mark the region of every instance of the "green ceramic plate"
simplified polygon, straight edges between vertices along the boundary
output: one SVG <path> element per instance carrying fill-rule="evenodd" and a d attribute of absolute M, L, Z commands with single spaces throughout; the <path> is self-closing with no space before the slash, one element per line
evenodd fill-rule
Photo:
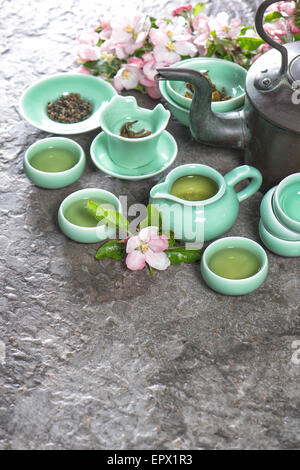
<path fill-rule="evenodd" d="M 245 84 L 247 72 L 244 68 L 237 64 L 226 60 L 213 58 L 198 57 L 198 58 L 189 59 L 179 62 L 171 67 L 186 68 L 202 72 L 208 70 L 209 72 L 209 76 L 218 89 L 220 90 L 224 87 L 228 96 L 232 96 L 232 99 L 221 102 L 212 102 L 212 110 L 215 112 L 229 112 L 243 106 L 245 98 Z M 184 96 L 187 90 L 185 82 L 177 81 L 167 81 L 167 90 L 170 97 L 179 105 L 189 109 L 191 105 L 191 99 L 187 98 Z"/>
<path fill-rule="evenodd" d="M 268 249 L 274 253 L 280 256 L 287 257 L 300 257 L 300 241 L 289 241 L 278 238 L 271 234 L 265 227 L 261 219 L 260 221 L 259 228 L 259 232 L 261 240 Z"/>
<path fill-rule="evenodd" d="M 66 73 L 44 78 L 32 85 L 23 92 L 20 102 L 20 113 L 29 123 L 38 128 L 47 132 L 61 135 L 76 134 L 87 132 L 100 127 L 99 121 L 101 104 L 105 101 L 109 101 L 113 96 L 117 94 L 113 87 L 102 79 L 90 75 Z M 47 103 L 54 101 L 64 93 L 69 93 L 71 92 L 79 93 L 83 98 L 92 103 L 93 109 L 92 115 L 85 120 L 78 123 L 71 124 L 59 123 L 50 119 L 47 114 Z"/>
<path fill-rule="evenodd" d="M 103 131 L 93 140 L 90 151 L 92 160 L 96 167 L 105 173 L 117 178 L 127 180 L 141 180 L 150 178 L 164 171 L 172 165 L 176 158 L 178 152 L 176 141 L 169 132 L 164 131 L 161 135 L 158 145 L 157 156 L 151 163 L 136 169 L 126 169 L 115 164 L 109 157 L 107 149 L 107 136 Z"/>

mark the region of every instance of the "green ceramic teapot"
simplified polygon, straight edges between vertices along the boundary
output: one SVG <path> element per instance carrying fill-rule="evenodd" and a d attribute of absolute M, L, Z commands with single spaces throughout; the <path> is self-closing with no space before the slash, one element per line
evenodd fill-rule
<path fill-rule="evenodd" d="M 218 237 L 226 232 L 232 227 L 236 220 L 239 212 L 239 204 L 259 190 L 262 183 L 262 175 L 256 168 L 245 165 L 235 168 L 223 177 L 219 172 L 208 166 L 200 164 L 187 164 L 174 169 L 168 174 L 164 180 L 152 188 L 150 192 L 150 204 L 154 205 L 161 213 L 163 222 L 163 229 L 173 231 L 176 239 L 191 243 L 207 241 Z M 185 176 L 191 176 L 194 175 L 200 175 L 213 181 L 216 185 L 216 193 L 211 197 L 207 199 L 199 201 L 195 201 L 185 200 L 172 194 L 172 189 L 175 182 Z M 249 178 L 251 180 L 250 184 L 238 193 L 234 190 L 235 185 Z"/>

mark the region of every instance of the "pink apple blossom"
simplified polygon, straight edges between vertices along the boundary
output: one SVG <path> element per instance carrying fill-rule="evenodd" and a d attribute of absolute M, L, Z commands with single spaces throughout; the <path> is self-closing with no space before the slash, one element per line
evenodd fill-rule
<path fill-rule="evenodd" d="M 189 5 L 179 7 L 175 9 L 171 12 L 172 17 L 180 15 L 183 13 L 185 13 L 191 11 L 193 7 L 190 3 Z"/>
<path fill-rule="evenodd" d="M 100 26 L 101 30 L 99 34 L 100 39 L 105 40 L 111 39 L 110 38 L 112 33 L 112 28 L 110 22 L 110 20 L 103 18 L 100 21 L 99 28 Z"/>
<path fill-rule="evenodd" d="M 116 90 L 120 91 L 125 88 L 126 90 L 135 89 L 140 81 L 141 76 L 141 72 L 138 67 L 133 64 L 126 64 L 120 68 L 115 77 L 113 84 Z"/>
<path fill-rule="evenodd" d="M 202 14 L 200 14 L 195 17 L 194 23 L 193 21 L 194 34 L 195 38 L 194 43 L 197 46 L 205 46 L 206 42 L 210 35 L 210 32 L 209 19 L 206 15 Z"/>
<path fill-rule="evenodd" d="M 164 252 L 168 247 L 168 239 L 166 235 L 159 235 L 158 231 L 158 227 L 146 227 L 140 231 L 138 235 L 131 237 L 127 242 L 126 253 L 127 251 L 126 264 L 129 269 L 134 271 L 141 270 L 145 267 L 146 263 L 151 267 L 158 270 L 165 270 L 170 266 L 170 262 L 167 256 Z"/>
<path fill-rule="evenodd" d="M 153 82 L 156 74 L 157 74 L 157 69 L 160 65 L 163 66 L 166 64 L 162 63 L 157 63 L 154 56 L 152 52 L 151 53 L 147 53 L 143 55 L 144 66 L 143 67 L 143 72 L 145 76 L 149 81 Z"/>
<path fill-rule="evenodd" d="M 277 40 L 286 35 L 287 33 L 287 22 L 282 18 L 273 23 L 266 23 L 264 26 L 264 30 L 265 30 L 267 34 L 269 34 L 272 39 Z"/>
<path fill-rule="evenodd" d="M 99 35 L 93 30 L 88 30 L 80 33 L 77 37 L 78 42 L 81 44 L 88 44 L 94 46 L 98 43 L 99 39 Z"/>
<path fill-rule="evenodd" d="M 78 71 L 78 73 L 83 74 L 90 74 L 89 69 L 85 68 L 87 67 L 82 66 Z"/>
<path fill-rule="evenodd" d="M 79 44 L 78 48 L 77 49 L 77 54 L 79 59 L 85 62 L 88 61 L 94 61 L 99 60 L 100 56 L 100 51 L 99 47 L 90 45 L 88 44 Z"/>
<path fill-rule="evenodd" d="M 151 24 L 149 17 L 133 11 L 130 9 L 120 13 L 114 17 L 111 22 L 112 32 L 110 39 L 114 43 L 117 57 L 121 59 L 125 59 L 130 55 L 134 53 L 137 49 L 141 48 L 149 32 Z"/>
<path fill-rule="evenodd" d="M 229 15 L 225 12 L 219 12 L 215 18 L 211 18 L 209 22 L 209 26 L 211 30 L 215 31 L 216 35 L 221 39 L 228 38 L 234 38 L 238 36 L 240 32 L 241 22 L 240 18 L 234 18 L 229 21 Z"/>
<path fill-rule="evenodd" d="M 185 19 L 180 16 L 174 18 L 173 22 L 169 23 L 164 20 L 157 22 L 158 29 L 152 28 L 150 32 L 150 41 L 155 45 L 153 52 L 156 61 L 168 65 L 174 64 L 176 62 L 181 60 L 181 56 L 187 56 L 194 57 L 197 53 L 197 48 L 192 42 L 193 38 L 187 27 Z"/>
<path fill-rule="evenodd" d="M 300 28 L 299 27 L 295 25 L 295 21 L 294 18 L 289 18 L 288 21 L 288 25 L 291 33 L 294 34 L 294 35 L 299 33 L 300 32 Z"/>
<path fill-rule="evenodd" d="M 150 98 L 154 99 L 155 100 L 161 98 L 161 95 L 158 84 L 156 82 L 153 86 L 149 87 L 146 88 L 148 94 Z"/>
<path fill-rule="evenodd" d="M 283 14 L 285 16 L 291 16 L 295 14 L 296 10 L 296 4 L 293 0 L 293 2 L 287 1 L 283 2 L 283 1 L 278 3 L 278 9 L 282 15 Z"/>
<path fill-rule="evenodd" d="M 133 64 L 139 68 L 140 70 L 143 67 L 144 63 L 144 62 L 141 58 L 135 57 L 131 57 L 128 62 L 128 64 Z"/>

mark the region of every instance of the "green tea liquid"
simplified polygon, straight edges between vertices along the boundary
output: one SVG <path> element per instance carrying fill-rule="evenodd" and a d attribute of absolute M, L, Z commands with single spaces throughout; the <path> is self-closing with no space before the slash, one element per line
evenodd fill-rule
<path fill-rule="evenodd" d="M 213 255 L 210 260 L 208 265 L 210 270 L 219 276 L 224 278 L 237 280 L 249 278 L 258 273 L 261 267 L 261 263 L 258 257 L 250 251 L 242 248 L 228 247 L 229 248 L 222 249 Z"/>
<path fill-rule="evenodd" d="M 49 147 L 34 154 L 30 161 L 31 166 L 40 171 L 52 173 L 65 171 L 70 169 L 77 164 L 79 159 L 77 154 L 63 148 L 59 148 Z"/>
<path fill-rule="evenodd" d="M 66 219 L 73 224 L 82 227 L 96 227 L 100 222 L 88 211 L 87 206 L 88 199 L 85 198 L 80 200 L 76 201 L 70 204 L 63 212 Z M 104 201 L 96 198 L 91 198 L 92 201 L 100 205 L 102 204 L 104 205 L 108 203 Z"/>
<path fill-rule="evenodd" d="M 283 210 L 287 216 L 296 221 L 300 222 L 300 183 L 295 183 L 285 188 L 280 199 L 280 203 Z"/>
<path fill-rule="evenodd" d="M 188 176 L 184 176 L 175 181 L 172 187 L 170 192 L 172 195 L 184 200 L 191 201 L 201 201 L 206 200 L 214 196 L 218 192 L 219 188 L 217 183 L 211 178 L 200 175 L 192 175 Z"/>

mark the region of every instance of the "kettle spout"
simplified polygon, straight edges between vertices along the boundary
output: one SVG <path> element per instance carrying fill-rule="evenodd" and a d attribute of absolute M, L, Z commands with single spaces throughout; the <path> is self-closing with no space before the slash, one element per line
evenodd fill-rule
<path fill-rule="evenodd" d="M 210 83 L 202 73 L 190 69 L 170 67 L 157 68 L 158 74 L 155 78 L 157 80 L 169 80 L 184 81 L 192 84 L 195 90 L 190 109 L 190 129 L 193 136 L 197 141 L 210 145 L 234 148 L 244 148 L 246 140 L 245 135 L 243 112 L 240 111 L 227 113 L 214 113 L 211 108 L 212 98 L 212 91 Z"/>

